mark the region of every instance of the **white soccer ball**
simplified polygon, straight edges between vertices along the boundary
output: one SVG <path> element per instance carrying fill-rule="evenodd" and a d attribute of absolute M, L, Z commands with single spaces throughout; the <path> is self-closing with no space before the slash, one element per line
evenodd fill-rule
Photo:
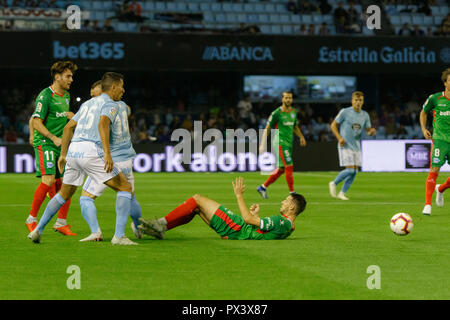
<path fill-rule="evenodd" d="M 397 213 L 391 218 L 390 225 L 391 230 L 397 235 L 406 235 L 410 233 L 414 226 L 413 221 L 410 215 L 406 213 Z"/>

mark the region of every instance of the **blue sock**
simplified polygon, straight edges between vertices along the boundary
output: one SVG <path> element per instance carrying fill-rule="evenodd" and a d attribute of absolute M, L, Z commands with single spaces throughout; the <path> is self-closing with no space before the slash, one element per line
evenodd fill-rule
<path fill-rule="evenodd" d="M 80 199 L 81 213 L 83 217 L 88 224 L 92 233 L 98 232 L 99 228 L 97 217 L 97 210 L 93 199 L 89 197 L 85 196 L 81 196 Z"/>
<path fill-rule="evenodd" d="M 141 208 L 139 204 L 136 199 L 135 195 L 133 195 L 131 201 L 131 205 L 130 216 L 136 228 L 140 223 L 139 219 L 142 215 L 141 212 Z"/>
<path fill-rule="evenodd" d="M 48 223 L 58 211 L 64 204 L 66 201 L 61 197 L 59 193 L 53 197 L 49 202 L 46 207 L 42 217 L 39 222 L 36 228 L 39 232 L 41 234 L 42 234 L 45 227 Z"/>
<path fill-rule="evenodd" d="M 125 229 L 128 218 L 130 214 L 131 204 L 131 193 L 122 191 L 117 192 L 116 205 L 116 221 L 115 236 L 119 238 L 123 237 L 125 234 Z"/>
<path fill-rule="evenodd" d="M 344 182 L 343 186 L 341 190 L 344 193 L 346 193 L 352 184 L 355 178 L 357 171 L 356 169 L 350 169 L 354 171 L 347 177 L 347 178 Z"/>
<path fill-rule="evenodd" d="M 346 179 L 347 177 L 353 173 L 354 169 L 350 168 L 345 168 L 347 169 L 342 170 L 337 176 L 334 181 L 335 185 L 337 185 L 342 181 Z"/>

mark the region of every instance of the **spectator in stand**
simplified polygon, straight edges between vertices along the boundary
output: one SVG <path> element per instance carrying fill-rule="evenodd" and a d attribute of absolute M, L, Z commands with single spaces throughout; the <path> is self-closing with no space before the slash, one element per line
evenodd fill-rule
<path fill-rule="evenodd" d="M 119 18 L 120 21 L 129 22 L 141 22 L 145 19 L 142 16 L 142 7 L 139 2 L 135 1 L 125 0 L 122 6 Z"/>
<path fill-rule="evenodd" d="M 418 8 L 417 13 L 422 13 L 426 15 L 427 16 L 431 16 L 432 12 L 430 7 L 429 5 L 425 0 L 423 3 L 422 1 L 421 7 Z"/>
<path fill-rule="evenodd" d="M 113 32 L 115 31 L 114 27 L 112 27 L 111 23 L 111 19 L 107 19 L 104 24 L 104 25 L 102 29 L 102 31 L 107 32 Z"/>
<path fill-rule="evenodd" d="M 433 32 L 433 36 L 445 36 L 445 32 L 444 34 L 442 26 L 437 26 L 435 31 Z"/>
<path fill-rule="evenodd" d="M 321 14 L 326 15 L 330 13 L 332 9 L 332 7 L 328 2 L 328 0 L 321 0 L 320 3 L 319 7 Z"/>
<path fill-rule="evenodd" d="M 92 23 L 92 31 L 97 32 L 102 31 L 102 28 L 98 25 L 98 21 L 96 20 L 95 19 Z"/>
<path fill-rule="evenodd" d="M 329 35 L 329 30 L 326 23 L 324 21 L 321 25 L 321 26 L 318 32 L 318 35 L 322 36 L 326 36 Z"/>
<path fill-rule="evenodd" d="M 88 32 L 94 31 L 93 30 L 90 24 L 90 20 L 84 20 L 83 25 L 81 27 L 81 31 Z"/>
<path fill-rule="evenodd" d="M 308 30 L 306 29 L 306 25 L 304 24 L 303 23 L 300 27 L 299 34 L 302 35 L 308 35 Z"/>
<path fill-rule="evenodd" d="M 287 10 L 295 14 L 299 13 L 298 12 L 298 10 L 296 0 L 289 0 L 287 4 L 286 5 Z"/>
<path fill-rule="evenodd" d="M 9 20 L 5 22 L 4 29 L 7 30 L 11 31 L 16 30 L 15 21 L 13 20 Z"/>
<path fill-rule="evenodd" d="M 342 24 L 346 24 L 348 19 L 348 12 L 344 9 L 343 4 L 343 2 L 339 2 L 338 5 L 338 6 L 334 11 L 333 16 L 334 14 L 334 18 L 335 24 Z M 337 29 L 337 25 L 336 26 Z M 343 18 L 345 19 L 342 19 Z"/>
<path fill-rule="evenodd" d="M 4 141 L 5 139 L 5 142 L 13 143 L 17 143 L 17 138 L 18 140 L 17 134 L 13 126 L 11 125 L 7 131 L 6 130 Z"/>
<path fill-rule="evenodd" d="M 340 16 L 340 17 L 336 24 L 336 33 L 340 34 L 349 33 L 351 32 L 350 25 L 349 25 L 347 20 L 344 16 Z"/>
<path fill-rule="evenodd" d="M 298 8 L 299 13 L 304 14 L 310 14 L 316 12 L 317 12 L 317 7 L 307 0 L 305 1 L 303 0 L 299 0 Z"/>
<path fill-rule="evenodd" d="M 239 111 L 240 117 L 245 124 L 249 127 L 253 127 L 252 126 L 255 122 L 255 117 L 253 113 L 252 112 L 252 106 L 250 94 L 247 93 L 242 100 L 238 102 L 237 107 Z"/>
<path fill-rule="evenodd" d="M 411 31 L 411 35 L 414 36 L 424 36 L 424 31 L 420 28 L 418 28 L 420 27 L 416 24 L 413 25 L 413 30 Z"/>
<path fill-rule="evenodd" d="M 308 30 L 308 35 L 312 36 L 316 35 L 315 26 L 314 24 L 310 24 Z"/>
<path fill-rule="evenodd" d="M 356 9 L 354 6 L 353 2 L 351 2 L 350 1 L 348 11 L 347 9 L 348 14 L 347 16 L 349 24 L 358 24 L 360 19 L 360 14 Z"/>
<path fill-rule="evenodd" d="M 434 30 L 430 27 L 427 27 L 426 35 L 427 37 L 431 37 L 434 36 L 433 31 Z"/>
<path fill-rule="evenodd" d="M 409 23 L 405 23 L 401 29 L 399 30 L 398 35 L 405 36 L 410 36 L 412 33 L 412 29 L 411 31 Z"/>

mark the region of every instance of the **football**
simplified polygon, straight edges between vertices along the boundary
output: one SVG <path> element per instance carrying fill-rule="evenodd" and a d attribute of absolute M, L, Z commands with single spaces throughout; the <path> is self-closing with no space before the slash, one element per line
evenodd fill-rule
<path fill-rule="evenodd" d="M 410 233 L 414 226 L 413 221 L 409 214 L 405 213 L 397 213 L 391 218 L 390 225 L 391 230 L 397 235 L 406 235 Z"/>

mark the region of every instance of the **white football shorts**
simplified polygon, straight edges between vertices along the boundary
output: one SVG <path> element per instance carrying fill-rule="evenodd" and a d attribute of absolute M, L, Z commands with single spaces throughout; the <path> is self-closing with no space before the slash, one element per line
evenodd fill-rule
<path fill-rule="evenodd" d="M 338 144 L 339 163 L 341 167 L 353 166 L 357 166 L 361 167 L 362 165 L 362 160 L 361 151 L 355 151 L 351 149 L 343 147 L 339 146 Z"/>
<path fill-rule="evenodd" d="M 68 152 L 66 158 L 67 161 L 63 178 L 63 183 L 68 185 L 81 186 L 86 176 L 88 176 L 94 181 L 99 184 L 101 184 L 113 178 L 120 173 L 120 169 L 115 165 L 112 171 L 108 173 L 104 170 L 105 163 L 103 157 L 103 150 L 93 142 L 87 141 L 83 141 L 81 142 L 72 142 L 69 146 Z"/>
<path fill-rule="evenodd" d="M 99 183 L 95 181 L 90 177 L 88 175 L 82 189 L 93 195 L 98 197 L 101 196 L 104 191 L 107 187 L 104 183 Z M 130 183 L 132 187 L 132 192 L 134 192 L 134 177 L 132 169 L 133 165 L 133 161 L 131 159 L 129 160 L 113 164 L 118 167 L 125 176 Z"/>

